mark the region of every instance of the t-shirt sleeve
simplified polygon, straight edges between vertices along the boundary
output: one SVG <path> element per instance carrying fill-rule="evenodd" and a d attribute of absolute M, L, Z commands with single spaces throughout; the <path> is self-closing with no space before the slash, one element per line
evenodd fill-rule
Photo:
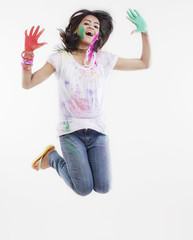
<path fill-rule="evenodd" d="M 61 55 L 58 51 L 57 53 L 54 53 L 50 55 L 47 59 L 48 64 L 49 63 L 55 68 L 56 72 L 58 72 L 61 66 L 62 58 L 61 60 Z"/>
<path fill-rule="evenodd" d="M 104 72 L 106 76 L 107 77 L 113 69 L 118 59 L 118 56 L 114 54 L 107 52 L 101 52 L 100 55 L 100 60 L 103 66 Z"/>

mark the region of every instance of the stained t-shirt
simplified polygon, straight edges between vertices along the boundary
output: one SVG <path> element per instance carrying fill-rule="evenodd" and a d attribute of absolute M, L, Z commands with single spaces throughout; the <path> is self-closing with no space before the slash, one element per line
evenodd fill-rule
<path fill-rule="evenodd" d="M 108 78 L 117 61 L 118 57 L 117 56 L 107 52 L 100 51 L 96 53 L 96 61 L 91 67 L 87 67 L 83 66 L 76 61 L 73 57 L 70 52 L 64 51 L 60 51 L 62 52 L 57 52 L 50 55 L 47 61 L 56 69 L 55 74 L 58 81 L 59 99 L 59 122 L 57 128 L 58 136 L 66 134 L 82 129 L 89 128 L 105 134 L 106 134 L 106 130 L 104 118 L 104 101 Z"/>

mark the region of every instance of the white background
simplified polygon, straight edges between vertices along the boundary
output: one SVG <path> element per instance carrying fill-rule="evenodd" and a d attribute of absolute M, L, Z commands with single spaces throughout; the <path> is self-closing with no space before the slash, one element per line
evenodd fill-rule
<path fill-rule="evenodd" d="M 73 0 L 11 1 L 7 0 L 1 2 L 0 11 L 0 110 L 1 115 L 0 134 L 1 151 L 0 152 L 0 239 L 5 240 L 61 240 L 65 239 L 72 240 L 129 240 L 193 240 L 193 93 L 193 73 L 192 62 L 193 50 L 192 18 L 193 0 L 139 0 L 131 1 L 121 0 L 117 1 L 103 0 L 93 1 L 83 0 L 77 1 Z M 31 169 L 31 161 L 49 144 L 54 144 L 60 154 L 59 142 L 56 136 L 57 110 L 57 86 L 54 74 L 46 82 L 31 90 L 24 90 L 21 86 L 21 59 L 20 55 L 24 48 L 24 30 L 38 25 L 46 29 L 39 42 L 47 41 L 47 45 L 35 51 L 34 71 L 41 67 L 52 52 L 55 46 L 60 43 L 58 28 L 65 28 L 71 15 L 76 11 L 83 8 L 93 10 L 98 9 L 108 11 L 114 19 L 114 30 L 104 50 L 114 53 L 122 57 L 140 57 L 141 51 L 141 39 L 140 34 L 129 35 L 135 26 L 126 19 L 126 12 L 128 8 L 137 8 L 148 24 L 152 53 L 152 66 L 147 70 L 126 72 L 112 71 L 108 92 L 106 117 L 108 125 L 111 148 L 113 175 L 113 186 L 111 192 L 105 195 L 101 195 L 94 192 L 86 197 L 81 197 L 72 192 L 57 175 L 53 169 L 36 172 Z"/>

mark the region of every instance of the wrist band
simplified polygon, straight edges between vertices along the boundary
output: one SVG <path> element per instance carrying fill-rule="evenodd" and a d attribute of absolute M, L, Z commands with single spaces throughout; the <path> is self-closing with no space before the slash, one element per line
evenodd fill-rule
<path fill-rule="evenodd" d="M 33 65 L 33 59 L 31 60 L 26 59 L 22 59 L 22 63 L 25 64 L 29 65 Z"/>
<path fill-rule="evenodd" d="M 21 54 L 22 60 L 21 64 L 23 68 L 23 70 L 27 71 L 31 70 L 31 68 L 33 65 L 33 61 L 34 55 L 33 53 L 28 55 L 24 50 Z"/>
<path fill-rule="evenodd" d="M 28 53 L 25 51 L 24 50 L 21 54 L 21 56 L 24 60 L 25 59 L 33 60 L 34 56 L 33 52 L 31 53 L 28 52 Z"/>
<path fill-rule="evenodd" d="M 23 66 L 23 70 L 27 71 L 31 70 L 31 66 L 27 66 L 21 65 Z"/>

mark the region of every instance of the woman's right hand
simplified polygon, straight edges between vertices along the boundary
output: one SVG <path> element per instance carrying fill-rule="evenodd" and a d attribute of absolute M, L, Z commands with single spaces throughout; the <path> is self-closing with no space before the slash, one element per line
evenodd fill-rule
<path fill-rule="evenodd" d="M 32 52 L 36 49 L 37 49 L 46 44 L 47 44 L 46 42 L 40 43 L 38 43 L 38 40 L 41 35 L 44 31 L 46 29 L 42 29 L 39 33 L 40 26 L 37 26 L 37 27 L 34 32 L 33 34 L 34 27 L 35 26 L 33 26 L 30 31 L 29 35 L 27 34 L 27 30 L 25 30 L 25 51 L 27 52 L 31 52 L 32 50 Z"/>

